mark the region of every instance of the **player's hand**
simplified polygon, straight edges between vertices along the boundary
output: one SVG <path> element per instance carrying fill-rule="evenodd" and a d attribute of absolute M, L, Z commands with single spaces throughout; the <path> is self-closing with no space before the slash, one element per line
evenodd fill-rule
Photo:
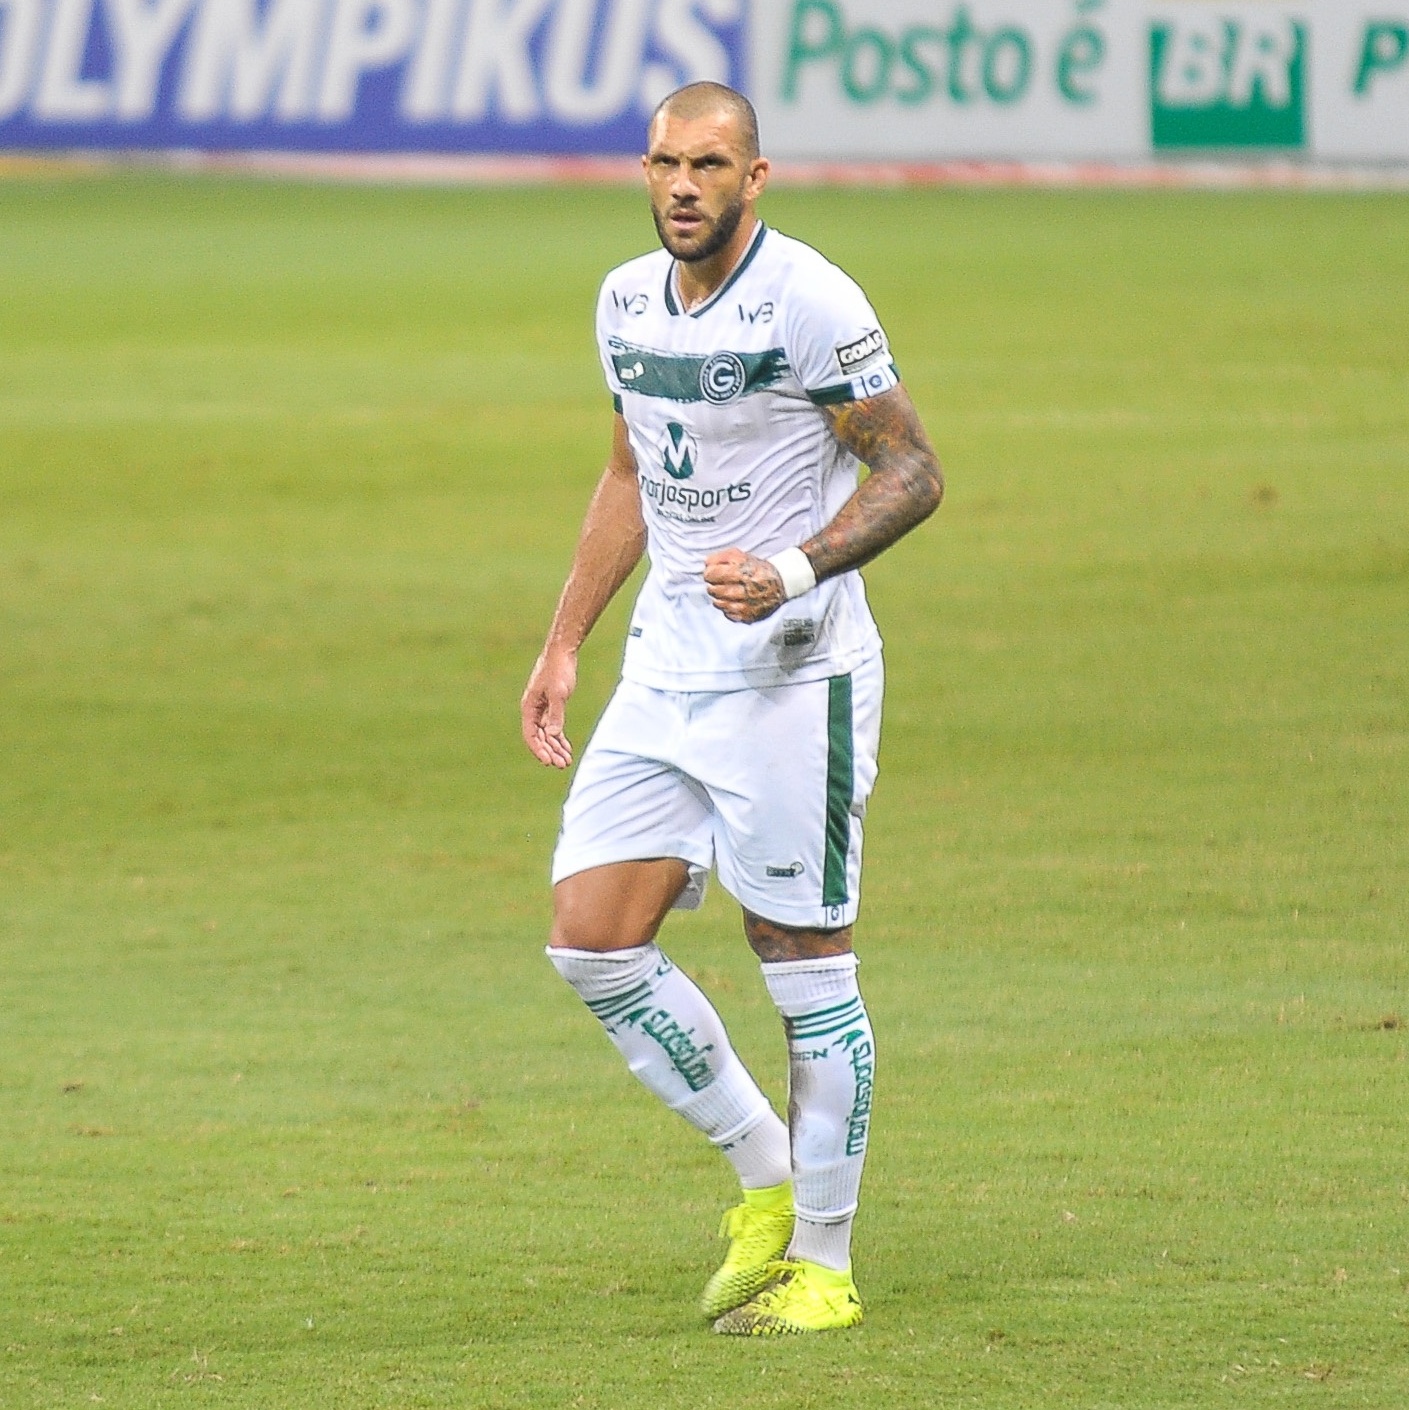
<path fill-rule="evenodd" d="M 772 615 L 787 599 L 782 577 L 772 563 L 736 548 L 729 548 L 708 556 L 705 561 L 704 578 L 712 602 L 729 620 L 742 623 L 754 623 Z"/>
<path fill-rule="evenodd" d="M 572 748 L 564 731 L 566 703 L 575 689 L 577 668 L 575 652 L 545 649 L 535 665 L 521 700 L 521 718 L 523 738 L 531 753 L 544 765 L 560 769 L 567 769 L 572 764 Z"/>

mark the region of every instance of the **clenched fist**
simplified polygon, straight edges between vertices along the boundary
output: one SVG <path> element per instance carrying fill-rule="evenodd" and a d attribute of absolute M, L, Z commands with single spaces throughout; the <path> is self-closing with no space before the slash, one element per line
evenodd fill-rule
<path fill-rule="evenodd" d="M 703 576 L 712 602 L 731 622 L 754 623 L 772 615 L 786 600 L 786 593 L 781 575 L 771 562 L 735 548 L 729 548 L 706 557 Z"/>

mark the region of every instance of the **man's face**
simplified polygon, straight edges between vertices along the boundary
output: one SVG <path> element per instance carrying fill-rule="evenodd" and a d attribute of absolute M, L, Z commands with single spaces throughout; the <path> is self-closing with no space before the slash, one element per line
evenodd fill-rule
<path fill-rule="evenodd" d="M 667 112 L 658 117 L 651 130 L 649 150 L 644 161 L 653 217 L 662 244 L 675 259 L 688 263 L 706 260 L 724 248 L 736 231 L 746 211 L 761 190 L 767 163 L 745 158 L 736 117 L 723 111 L 691 119 L 675 118 Z"/>

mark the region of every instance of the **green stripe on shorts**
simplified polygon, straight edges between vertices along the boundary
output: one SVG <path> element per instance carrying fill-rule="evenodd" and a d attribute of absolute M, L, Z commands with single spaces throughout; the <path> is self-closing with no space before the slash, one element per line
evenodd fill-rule
<path fill-rule="evenodd" d="M 849 849 L 851 804 L 854 790 L 852 685 L 850 674 L 829 679 L 826 837 L 822 901 L 824 906 L 838 906 L 847 904 L 847 862 Z"/>

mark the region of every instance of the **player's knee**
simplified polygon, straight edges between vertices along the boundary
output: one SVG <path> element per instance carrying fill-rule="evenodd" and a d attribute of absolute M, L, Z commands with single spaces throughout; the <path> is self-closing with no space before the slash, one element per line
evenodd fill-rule
<path fill-rule="evenodd" d="M 629 914 L 594 905 L 570 894 L 564 895 L 562 885 L 555 892 L 554 914 L 548 948 L 601 952 L 632 948 L 650 943 L 655 937 L 657 926 L 643 923 Z"/>
<path fill-rule="evenodd" d="M 570 950 L 604 952 L 623 947 L 616 927 L 607 924 L 599 917 L 555 914 L 548 942 L 550 950 Z"/>
<path fill-rule="evenodd" d="M 658 863 L 642 874 L 637 867 L 626 873 L 621 868 L 607 867 L 586 871 L 562 879 L 554 886 L 554 913 L 549 947 L 608 952 L 652 943 L 683 881 L 684 863 L 676 864 L 683 875 L 677 876 L 674 867 L 665 872 Z"/>

